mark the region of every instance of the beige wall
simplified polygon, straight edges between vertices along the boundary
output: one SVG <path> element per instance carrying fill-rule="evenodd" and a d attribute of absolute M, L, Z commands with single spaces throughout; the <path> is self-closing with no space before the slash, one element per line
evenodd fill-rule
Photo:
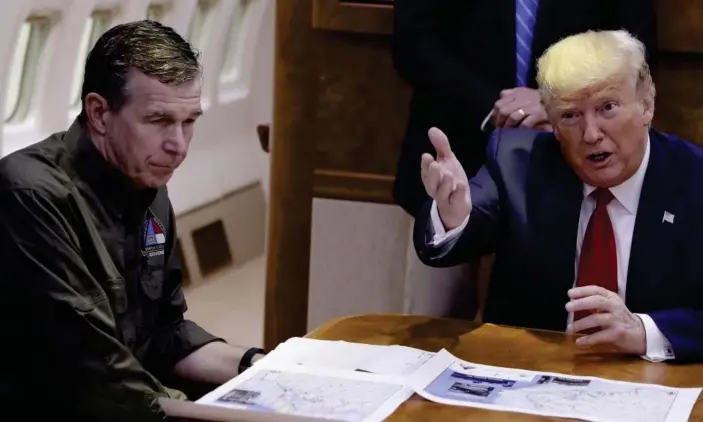
<path fill-rule="evenodd" d="M 419 262 L 411 243 L 412 220 L 399 206 L 321 199 L 314 199 L 313 206 L 308 328 L 312 329 L 329 320 L 343 315 L 369 313 L 404 313 L 442 316 L 448 314 L 460 281 L 464 281 L 466 268 L 437 269 L 428 267 Z"/>

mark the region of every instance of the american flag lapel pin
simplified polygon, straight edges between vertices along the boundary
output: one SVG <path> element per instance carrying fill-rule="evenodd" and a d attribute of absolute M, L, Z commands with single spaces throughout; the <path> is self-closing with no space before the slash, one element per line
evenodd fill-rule
<path fill-rule="evenodd" d="M 673 224 L 675 215 L 667 211 L 664 211 L 663 217 L 662 219 L 662 223 L 668 223 Z"/>

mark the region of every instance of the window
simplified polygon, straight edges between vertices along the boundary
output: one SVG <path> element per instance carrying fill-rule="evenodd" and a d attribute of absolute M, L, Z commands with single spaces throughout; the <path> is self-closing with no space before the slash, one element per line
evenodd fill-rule
<path fill-rule="evenodd" d="M 81 102 L 81 95 L 85 61 L 89 52 L 102 34 L 110 28 L 112 17 L 112 11 L 95 11 L 88 19 L 85 24 L 79 48 L 79 53 L 73 80 L 72 91 L 71 105 L 75 107 L 79 106 Z"/>
<path fill-rule="evenodd" d="M 205 30 L 207 22 L 215 5 L 215 1 L 211 0 L 198 0 L 195 13 L 191 21 L 189 31 L 189 40 L 197 49 L 202 50 L 205 44 Z"/>
<path fill-rule="evenodd" d="M 224 65 L 224 74 L 229 77 L 236 77 L 240 54 L 239 43 L 239 39 L 241 35 L 242 26 L 247 9 L 252 0 L 235 0 L 235 5 L 232 14 L 232 19 L 228 37 L 228 43 Z"/>
<path fill-rule="evenodd" d="M 149 5 L 147 9 L 147 19 L 163 23 L 165 18 L 168 11 L 168 5 L 163 3 L 155 3 Z"/>
<path fill-rule="evenodd" d="M 7 82 L 4 115 L 4 122 L 15 122 L 23 120 L 28 113 L 39 60 L 48 37 L 50 26 L 50 20 L 46 18 L 28 18 L 21 26 L 15 47 Z"/>

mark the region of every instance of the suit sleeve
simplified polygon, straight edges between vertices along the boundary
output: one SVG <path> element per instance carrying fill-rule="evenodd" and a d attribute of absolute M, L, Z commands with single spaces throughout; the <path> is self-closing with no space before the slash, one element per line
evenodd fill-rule
<path fill-rule="evenodd" d="M 5 305 L 32 311 L 24 312 L 21 321 L 6 314 L 4 320 L 16 320 L 19 326 L 11 331 L 9 344 L 16 348 L 17 364 L 25 368 L 27 382 L 40 386 L 44 383 L 53 383 L 57 378 L 71 384 L 65 404 L 89 420 L 120 421 L 163 421 L 163 414 L 157 401 L 159 397 L 168 397 L 169 393 L 140 363 L 118 339 L 116 324 L 106 293 L 88 269 L 81 252 L 79 238 L 69 222 L 72 214 L 63 199 L 54 199 L 52 195 L 30 191 L 18 191 L 1 194 L 2 211 L 0 217 L 0 260 L 3 274 L 0 278 L 0 295 Z M 47 386 L 49 392 L 57 387 Z M 2 312 L 9 312 L 4 305 Z"/>
<path fill-rule="evenodd" d="M 497 176 L 496 158 L 499 142 L 498 132 L 494 132 L 488 145 L 487 150 L 486 163 L 469 182 L 472 205 L 472 209 L 466 225 L 461 234 L 438 244 L 433 243 L 434 233 L 431 213 L 433 201 L 429 199 L 415 220 L 413 234 L 414 245 L 419 258 L 426 265 L 434 267 L 447 267 L 469 262 L 486 254 L 494 252 L 498 240 L 502 217 L 500 203 L 499 189 L 496 182 Z"/>
<path fill-rule="evenodd" d="M 164 277 L 165 288 L 159 313 L 158 324 L 160 328 L 153 340 L 148 359 L 148 368 L 154 368 L 155 373 L 163 375 L 166 380 L 173 376 L 173 367 L 181 360 L 205 345 L 213 341 L 225 341 L 209 333 L 196 323 L 183 317 L 188 308 L 182 288 L 182 268 L 175 240 L 176 235 L 175 217 L 171 209 L 170 214 L 169 254 Z"/>
<path fill-rule="evenodd" d="M 699 362 L 703 361 L 703 309 L 693 309 L 688 308 L 682 309 L 662 310 L 648 313 L 661 332 L 670 343 L 675 357 L 675 361 L 690 362 Z"/>
<path fill-rule="evenodd" d="M 441 40 L 441 31 L 451 31 L 444 27 L 442 17 L 451 13 L 454 0 L 402 0 L 395 2 L 394 8 L 395 14 L 393 44 L 393 59 L 396 70 L 413 88 L 466 106 L 468 110 L 478 110 L 477 119 L 481 120 L 493 107 L 499 87 L 489 86 L 488 81 L 482 80 L 473 69 L 452 55 Z"/>

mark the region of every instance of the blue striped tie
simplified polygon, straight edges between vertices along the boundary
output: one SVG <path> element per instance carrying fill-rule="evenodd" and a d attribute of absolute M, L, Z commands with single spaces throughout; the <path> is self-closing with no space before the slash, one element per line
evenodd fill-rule
<path fill-rule="evenodd" d="M 531 49 L 532 45 L 534 24 L 535 24 L 538 6 L 538 0 L 516 0 L 516 68 L 517 72 L 516 77 L 517 86 L 522 87 L 527 86 L 527 82 L 528 72 L 532 57 L 532 53 Z"/>

